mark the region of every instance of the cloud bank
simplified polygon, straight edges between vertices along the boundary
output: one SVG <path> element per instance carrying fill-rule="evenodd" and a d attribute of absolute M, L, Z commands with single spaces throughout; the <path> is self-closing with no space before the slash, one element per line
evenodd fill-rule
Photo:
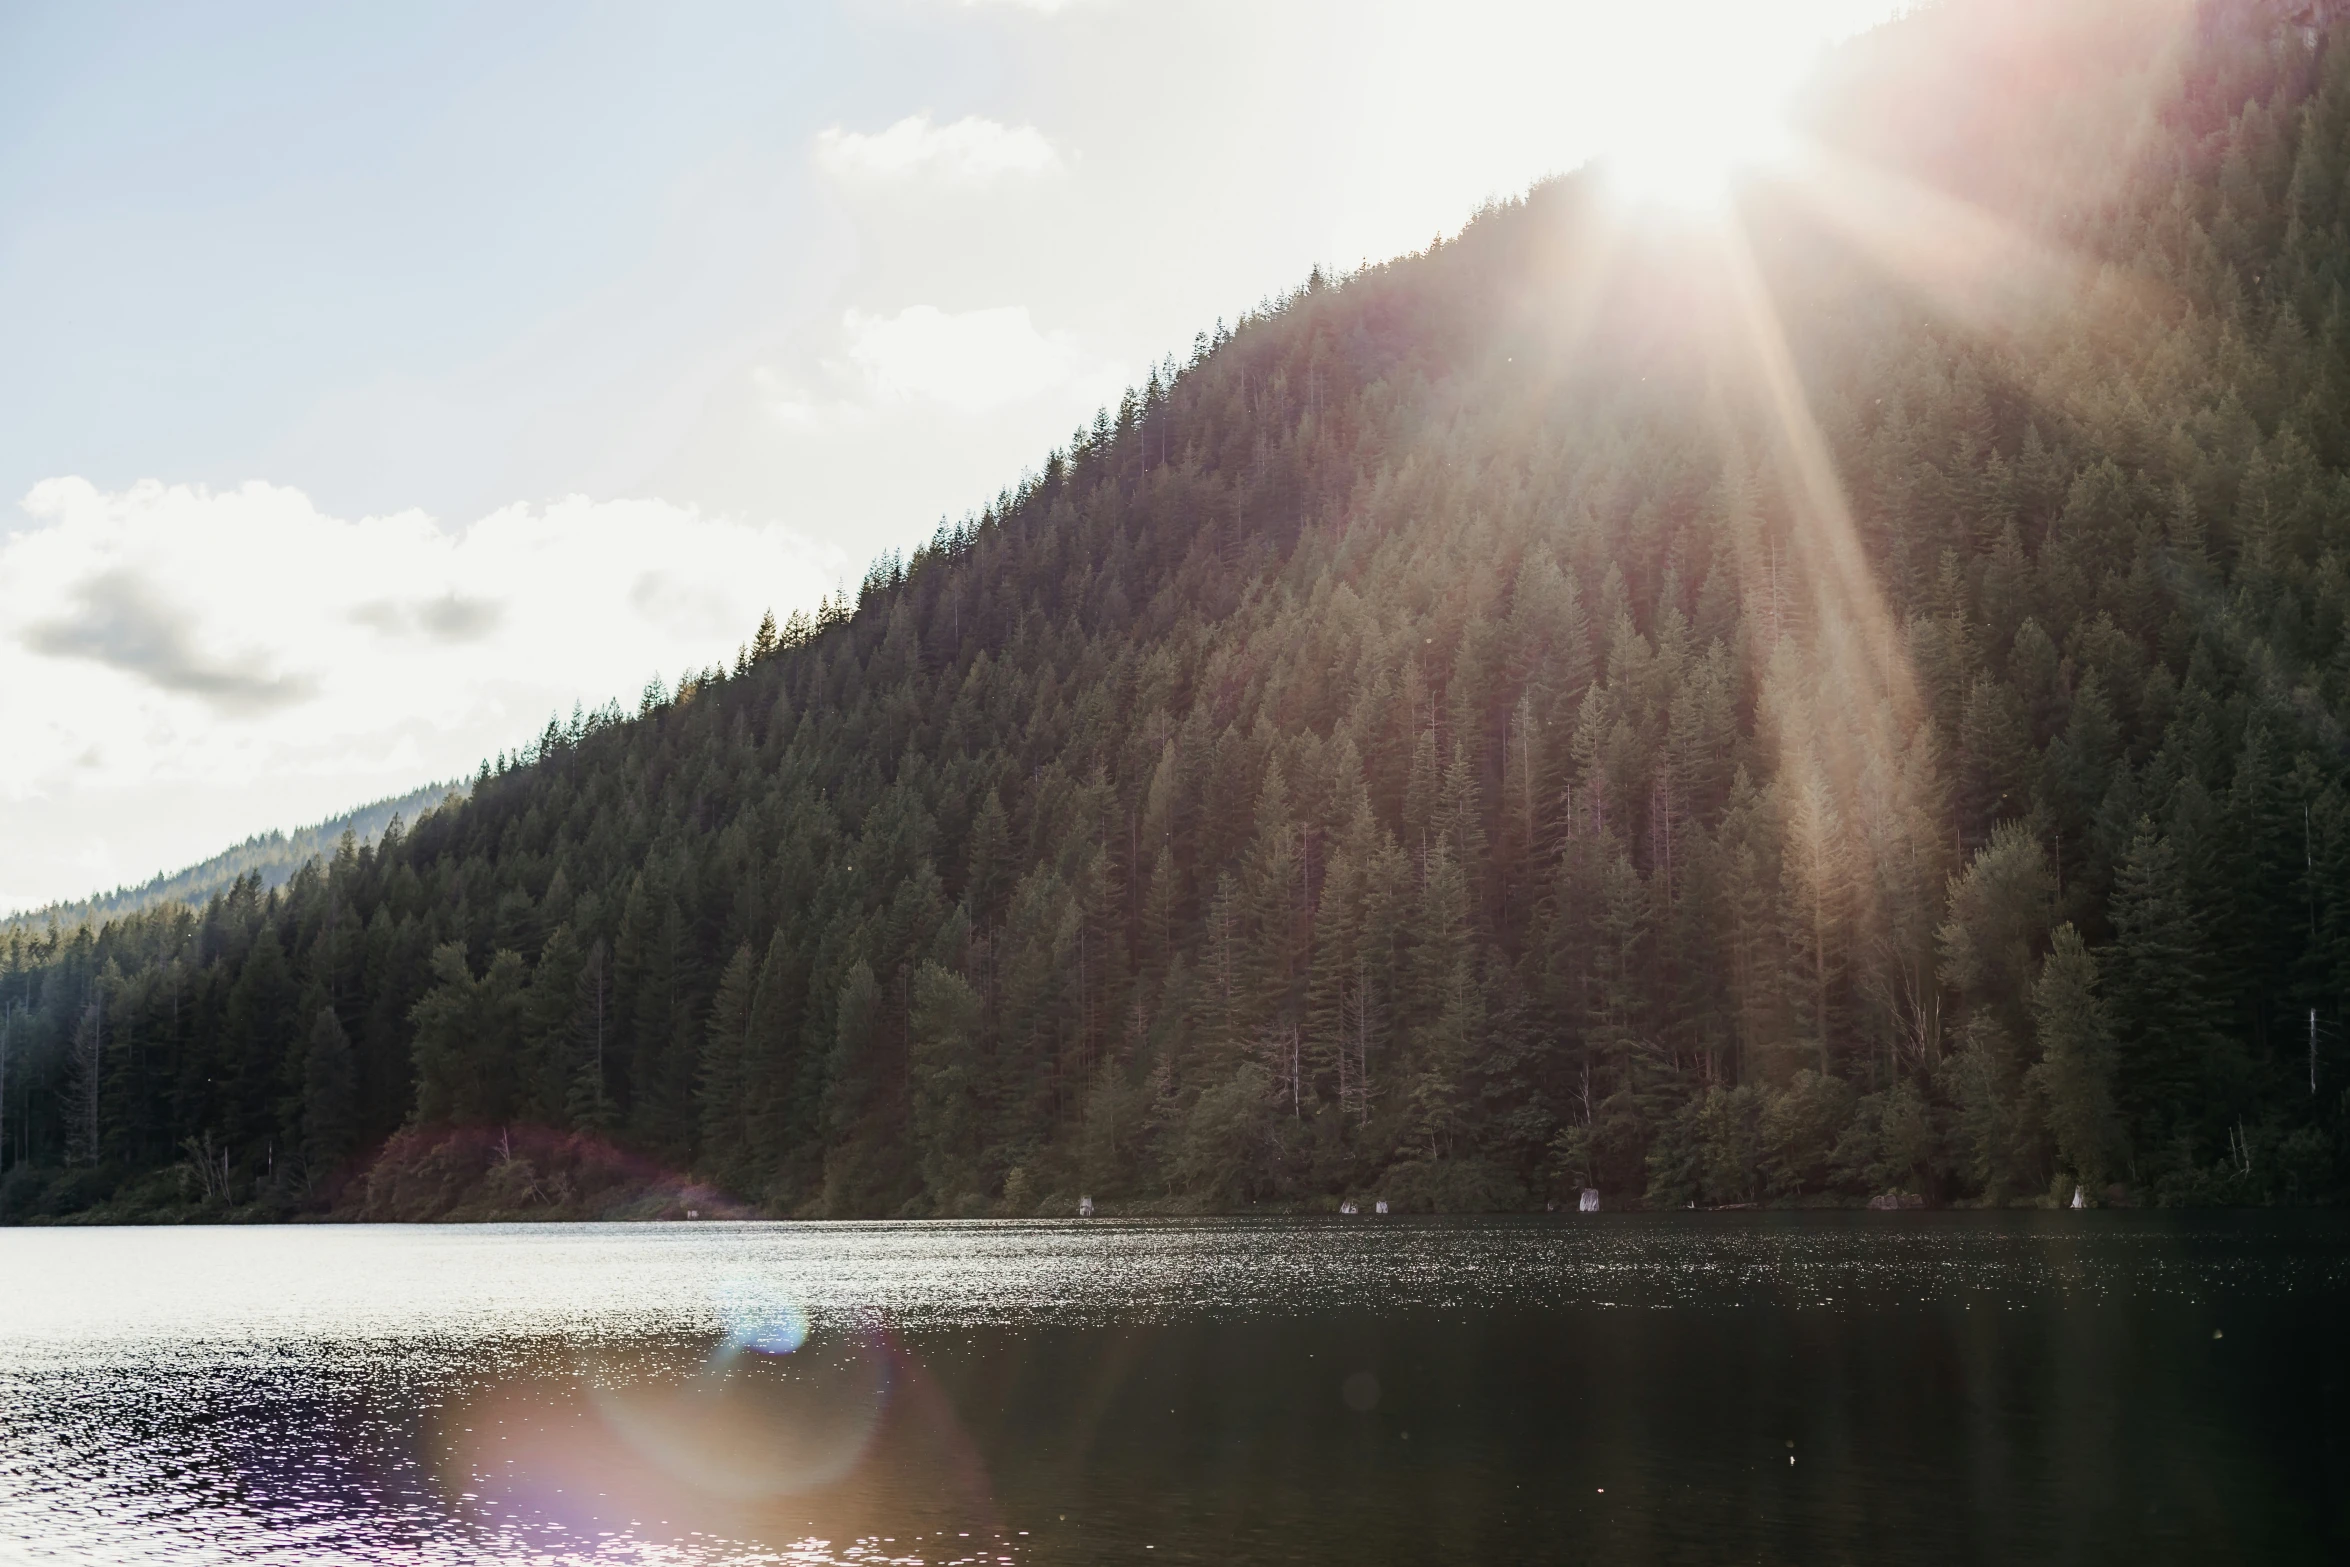
<path fill-rule="evenodd" d="M 0 793 L 15 832 L 67 836 L 62 809 L 113 801 L 124 815 L 184 820 L 189 789 L 237 791 L 264 812 L 253 825 L 187 823 L 189 859 L 254 829 L 323 815 L 374 792 L 468 771 L 484 756 L 527 740 L 551 713 L 636 695 L 650 675 L 728 660 L 765 610 L 809 604 L 852 570 L 850 561 L 791 534 L 651 500 L 566 501 L 508 507 L 451 529 L 418 512 L 349 519 L 322 514 L 301 491 L 255 482 L 228 491 L 147 483 L 111 493 L 69 476 L 39 483 L 22 503 L 30 525 L 0 539 L 0 733 L 9 737 Z M 149 875 L 169 854 L 109 869 L 60 841 L 54 883 L 0 889 L 20 901 L 89 892 L 100 879 Z"/>
<path fill-rule="evenodd" d="M 1125 368 L 1094 350 L 1076 332 L 1040 330 L 1026 306 L 1001 306 L 954 313 L 921 303 L 888 313 L 850 308 L 842 314 L 831 352 L 817 355 L 814 387 L 771 365 L 755 372 L 768 412 L 781 423 L 805 431 L 864 430 L 913 408 L 958 424 L 1011 411 L 1047 416 L 1029 437 L 1031 450 L 1060 439 L 1068 423 L 1118 399 L 1131 378 Z"/>
<path fill-rule="evenodd" d="M 871 394 L 887 402 L 928 398 L 974 414 L 1063 390 L 1076 397 L 1115 398 L 1124 381 L 1117 367 L 1087 352 L 1073 334 L 1040 332 L 1025 305 L 949 313 L 929 305 L 916 305 L 887 316 L 851 310 L 844 317 L 848 362 Z"/>
<path fill-rule="evenodd" d="M 1033 126 L 1012 127 L 974 115 L 943 126 L 934 124 L 927 112 L 902 119 L 877 133 L 855 133 L 836 126 L 820 132 L 815 143 L 817 164 L 838 179 L 858 183 L 884 183 L 928 179 L 978 187 L 1004 178 L 1034 178 L 1063 172 L 1065 160 L 1051 142 Z"/>

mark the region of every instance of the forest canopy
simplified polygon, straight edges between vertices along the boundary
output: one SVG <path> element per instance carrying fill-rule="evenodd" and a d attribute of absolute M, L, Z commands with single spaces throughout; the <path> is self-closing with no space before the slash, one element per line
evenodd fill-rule
<path fill-rule="evenodd" d="M 620 1158 L 769 1214 L 856 1216 L 1066 1213 L 1080 1194 L 1135 1207 L 1540 1207 L 1580 1192 L 1668 1207 L 1917 1194 L 1935 1202 L 2316 1203 L 2350 1192 L 2350 41 L 2315 9 L 2253 0 L 2172 9 L 1985 1 L 1917 13 L 1850 45 L 1805 113 L 1816 157 L 1745 181 L 1724 217 L 1628 212 L 1591 170 L 1543 184 L 1421 253 L 1306 285 L 1165 364 L 985 512 L 872 569 L 854 598 L 760 629 L 733 664 L 544 733 L 449 804 L 263 887 L 0 937 L 0 1214 L 593 1211 L 584 1169 Z"/>

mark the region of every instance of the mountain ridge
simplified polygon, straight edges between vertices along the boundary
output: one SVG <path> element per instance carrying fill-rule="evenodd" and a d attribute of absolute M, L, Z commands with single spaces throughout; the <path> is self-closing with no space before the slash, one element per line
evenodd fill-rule
<path fill-rule="evenodd" d="M 411 819 L 465 794 L 464 783 L 435 783 L 353 808 L 310 825 L 258 834 L 181 870 L 76 900 L 63 900 L 0 916 L 0 927 L 41 927 L 54 923 L 68 929 L 93 921 L 140 912 L 166 902 L 202 903 L 244 875 L 253 875 L 264 892 L 283 886 L 300 866 L 330 852 L 346 830 L 370 845 L 395 818 Z"/>
<path fill-rule="evenodd" d="M 0 1100 L 0 1216 L 342 1212 L 382 1218 L 646 1211 L 647 1191 L 725 1192 L 747 1212 L 844 1216 L 1031 1214 L 1075 1205 L 1528 1207 L 1599 1189 L 1610 1203 L 1851 1202 L 1912 1191 L 1939 1203 L 2334 1201 L 2350 1189 L 2350 1083 L 2338 1041 L 2350 984 L 2350 310 L 2350 53 L 2265 3 L 2197 6 L 2157 37 L 2133 7 L 1989 3 L 1919 13 L 1865 38 L 1813 120 L 1827 173 L 1743 190 L 1734 228 L 1633 214 L 1588 170 L 1487 209 L 1453 241 L 1292 293 L 1146 383 L 982 515 L 642 710 L 550 730 L 457 807 L 298 871 L 285 887 L 0 945 L 0 999 L 25 1030 Z"/>

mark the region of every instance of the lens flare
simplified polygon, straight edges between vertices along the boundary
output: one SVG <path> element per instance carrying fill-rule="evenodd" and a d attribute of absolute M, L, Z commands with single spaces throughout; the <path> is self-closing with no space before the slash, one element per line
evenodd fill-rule
<path fill-rule="evenodd" d="M 835 1484 L 859 1465 L 889 1406 L 897 1374 L 892 1350 L 886 1342 L 850 1337 L 795 1355 L 717 1352 L 690 1375 L 652 1362 L 606 1361 L 588 1376 L 587 1395 L 602 1424 L 630 1454 L 685 1490 L 742 1504 L 800 1494 Z"/>
<path fill-rule="evenodd" d="M 745 1278 L 728 1281 L 718 1294 L 718 1314 L 726 1335 L 720 1350 L 721 1356 L 745 1350 L 768 1356 L 790 1355 L 803 1347 L 810 1333 L 810 1323 L 806 1311 L 788 1292 L 765 1281 Z"/>

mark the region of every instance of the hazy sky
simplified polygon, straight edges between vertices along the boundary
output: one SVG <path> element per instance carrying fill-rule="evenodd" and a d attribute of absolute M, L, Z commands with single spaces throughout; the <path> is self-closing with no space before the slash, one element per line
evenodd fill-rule
<path fill-rule="evenodd" d="M 0 875 L 0 910 L 144 878 L 245 836 L 463 771 L 564 713 L 731 654 L 770 604 L 782 615 L 986 501 L 1161 356 L 1325 264 L 1354 265 L 1456 230 L 1480 200 L 1775 91 L 1821 43 L 1896 8 L 1887 0 L 1528 5 L 1317 0 L 803 0 L 782 4 L 35 5 L 0 7 Z"/>

